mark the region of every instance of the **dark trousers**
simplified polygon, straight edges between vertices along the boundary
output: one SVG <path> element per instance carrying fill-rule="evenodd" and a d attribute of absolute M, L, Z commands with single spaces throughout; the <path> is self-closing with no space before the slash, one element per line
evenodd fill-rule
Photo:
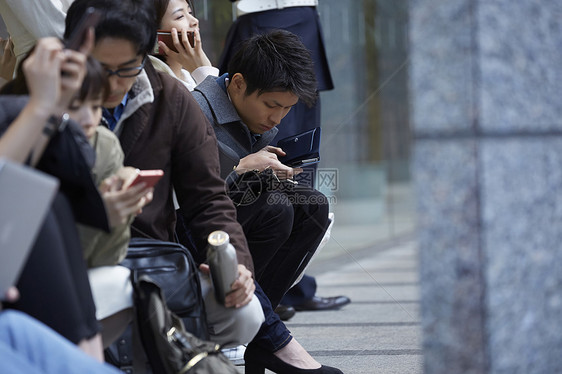
<path fill-rule="evenodd" d="M 273 310 L 307 264 L 314 253 L 323 237 L 328 225 L 329 206 L 324 195 L 308 186 L 299 186 L 288 190 L 263 191 L 254 203 L 237 206 L 237 218 L 244 230 L 254 263 L 256 286 L 255 294 L 263 308 L 265 319 L 253 342 L 272 352 L 279 350 L 289 343 L 292 338 L 288 329 Z M 194 255 L 204 259 L 203 254 L 197 251 L 190 238 L 190 234 L 183 222 L 181 214 L 178 214 L 178 225 L 177 230 L 180 241 L 190 249 Z"/>
<path fill-rule="evenodd" d="M 325 196 L 319 192 L 309 187 L 301 187 L 297 186 L 287 190 L 264 191 L 253 204 L 237 207 L 238 219 L 245 232 L 254 263 L 255 271 L 255 278 L 262 288 L 274 308 L 279 304 L 280 300 L 309 262 L 324 234 L 327 228 L 329 206 Z"/>
<path fill-rule="evenodd" d="M 265 318 L 265 320 L 252 342 L 253 343 L 258 345 L 269 351 L 274 352 L 282 348 L 288 344 L 292 338 L 290 332 L 274 311 L 268 297 L 266 295 L 258 283 L 256 281 L 256 286 L 255 295 L 260 302 Z"/>
<path fill-rule="evenodd" d="M 317 285 L 314 277 L 306 275 L 304 275 L 302 279 L 293 287 L 289 290 L 281 300 L 281 304 L 286 305 L 298 305 L 302 304 L 306 302 L 314 297 L 316 293 Z"/>
<path fill-rule="evenodd" d="M 19 301 L 14 304 L 6 304 L 7 307 L 17 309 L 30 315 L 47 325 L 72 342 L 77 343 L 83 339 L 93 337 L 99 330 L 99 326 L 95 316 L 95 308 L 87 274 L 87 270 L 70 205 L 63 195 L 59 192 L 54 200 L 52 208 L 47 216 L 18 282 L 17 286 L 21 295 Z"/>

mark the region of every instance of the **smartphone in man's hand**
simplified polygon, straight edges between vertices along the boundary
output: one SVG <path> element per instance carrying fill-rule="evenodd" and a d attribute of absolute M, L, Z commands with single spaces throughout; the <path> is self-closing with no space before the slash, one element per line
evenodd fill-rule
<path fill-rule="evenodd" d="M 146 183 L 146 187 L 153 187 L 161 179 L 164 174 L 163 170 L 157 169 L 153 170 L 138 170 L 137 175 L 131 183 L 129 187 L 131 187 L 142 182 Z"/>

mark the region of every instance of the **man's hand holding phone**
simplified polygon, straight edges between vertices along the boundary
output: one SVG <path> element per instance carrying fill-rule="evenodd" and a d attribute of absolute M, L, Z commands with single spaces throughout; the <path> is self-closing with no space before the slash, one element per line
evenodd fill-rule
<path fill-rule="evenodd" d="M 284 156 L 285 152 L 281 148 L 272 146 L 267 146 L 259 151 L 248 155 L 240 160 L 239 164 L 236 168 L 237 173 L 241 174 L 248 171 L 255 170 L 262 171 L 268 168 L 273 169 L 279 179 L 291 179 L 302 171 L 302 169 L 296 168 L 292 168 L 283 164 L 278 160 L 278 156 Z"/>
<path fill-rule="evenodd" d="M 140 170 L 129 167 L 124 167 L 114 175 L 104 180 L 100 187 L 100 191 L 104 200 L 111 228 L 112 227 L 127 223 L 132 215 L 137 215 L 142 212 L 142 208 L 152 201 L 154 188 L 153 186 L 158 180 L 153 178 L 149 181 L 143 180 L 143 176 L 139 177 Z M 159 178 L 163 175 L 163 171 Z"/>

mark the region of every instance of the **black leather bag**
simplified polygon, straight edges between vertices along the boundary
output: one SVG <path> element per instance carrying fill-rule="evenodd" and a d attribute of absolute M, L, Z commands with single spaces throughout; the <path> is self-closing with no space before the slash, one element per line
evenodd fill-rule
<path fill-rule="evenodd" d="M 148 274 L 163 291 L 170 310 L 182 319 L 187 331 L 202 339 L 208 339 L 207 324 L 198 271 L 190 252 L 182 245 L 178 243 L 168 242 L 145 238 L 131 238 L 126 259 L 120 264 L 138 272 L 138 276 Z"/>
<path fill-rule="evenodd" d="M 169 308 L 181 319 L 187 331 L 201 339 L 208 340 L 208 336 L 206 316 L 197 267 L 189 251 L 181 244 L 145 238 L 131 238 L 127 255 L 121 264 L 131 269 L 135 278 L 144 275 L 149 275 L 162 290 Z M 133 373 L 133 345 L 131 328 L 128 328 L 122 336 L 105 350 L 106 361 L 128 373 Z"/>
<path fill-rule="evenodd" d="M 199 339 L 185 330 L 181 319 L 169 310 L 163 296 L 162 291 L 154 281 L 147 275 L 143 275 L 133 284 L 135 304 L 138 326 L 143 346 L 154 373 L 169 374 L 183 373 L 188 374 L 238 374 L 237 368 L 221 353 L 219 344 Z"/>

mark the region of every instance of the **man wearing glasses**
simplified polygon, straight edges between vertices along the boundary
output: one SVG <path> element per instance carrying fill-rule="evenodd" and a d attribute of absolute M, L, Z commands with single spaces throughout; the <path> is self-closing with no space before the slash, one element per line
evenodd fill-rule
<path fill-rule="evenodd" d="M 127 104 L 130 90 L 137 80 L 137 76 L 144 73 L 143 77 L 138 80 L 148 79 L 143 70 L 147 59 L 146 55 L 143 59 L 141 64 L 137 66 L 138 62 L 138 55 L 134 58 L 121 64 L 114 70 L 110 69 L 107 65 L 103 64 L 109 78 L 110 86 L 110 94 L 104 103 L 103 114 L 104 119 L 111 130 L 115 131 L 116 126 L 120 119 Z"/>
<path fill-rule="evenodd" d="M 109 94 L 103 104 L 105 121 L 119 138 L 125 156 L 123 164 L 141 169 L 163 169 L 164 175 L 155 187 L 153 199 L 136 218 L 131 227 L 131 235 L 170 241 L 175 241 L 176 214 L 173 199 L 174 190 L 197 248 L 205 250 L 208 235 L 214 230 L 223 230 L 229 234 L 231 243 L 236 248 L 239 265 L 239 275 L 226 299 L 225 308 L 216 302 L 210 307 L 214 296 L 204 298 L 210 328 L 217 326 L 217 334 L 210 330 L 212 340 L 220 344 L 237 345 L 249 342 L 257 332 L 264 318 L 259 302 L 254 298 L 253 263 L 242 228 L 236 220 L 235 208 L 226 194 L 224 184 L 219 175 L 219 164 L 216 139 L 214 131 L 187 89 L 176 79 L 156 71 L 146 59 L 155 45 L 157 27 L 150 2 L 134 0 L 75 0 L 67 12 L 65 36 L 66 40 L 77 27 L 83 15 L 90 6 L 102 12 L 101 20 L 95 30 L 95 44 L 92 54 L 102 65 L 108 74 Z"/>

